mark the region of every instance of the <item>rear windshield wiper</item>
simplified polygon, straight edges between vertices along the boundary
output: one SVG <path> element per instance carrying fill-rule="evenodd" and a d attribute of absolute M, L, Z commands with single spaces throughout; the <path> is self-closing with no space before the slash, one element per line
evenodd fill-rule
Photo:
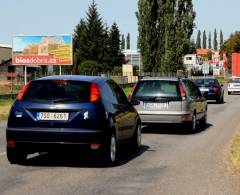
<path fill-rule="evenodd" d="M 64 102 L 68 102 L 75 101 L 71 98 L 61 98 L 63 99 L 58 99 L 51 101 L 54 103 Z"/>

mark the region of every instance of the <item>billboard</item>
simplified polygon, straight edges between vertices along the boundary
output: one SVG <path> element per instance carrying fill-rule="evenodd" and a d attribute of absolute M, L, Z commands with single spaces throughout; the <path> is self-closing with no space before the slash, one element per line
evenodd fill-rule
<path fill-rule="evenodd" d="M 16 36 L 13 38 L 12 61 L 12 65 L 72 65 L 73 61 L 72 56 L 72 35 L 43 36 L 39 35 L 37 36 Z"/>

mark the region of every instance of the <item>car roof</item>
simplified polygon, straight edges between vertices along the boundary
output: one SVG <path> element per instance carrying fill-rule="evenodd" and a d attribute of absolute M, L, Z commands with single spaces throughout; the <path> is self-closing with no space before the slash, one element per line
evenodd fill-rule
<path fill-rule="evenodd" d="M 140 80 L 143 81 L 159 80 L 174 81 L 177 81 L 181 78 L 175 77 L 144 77 Z"/>
<path fill-rule="evenodd" d="M 218 80 L 215 78 L 209 78 L 205 77 L 207 78 L 197 78 L 194 80 Z"/>
<path fill-rule="evenodd" d="M 99 83 L 104 82 L 109 79 L 105 78 L 107 77 L 93 76 L 77 75 L 57 75 L 53 76 L 48 76 L 37 79 L 35 80 L 64 80 L 77 81 L 94 82 Z"/>

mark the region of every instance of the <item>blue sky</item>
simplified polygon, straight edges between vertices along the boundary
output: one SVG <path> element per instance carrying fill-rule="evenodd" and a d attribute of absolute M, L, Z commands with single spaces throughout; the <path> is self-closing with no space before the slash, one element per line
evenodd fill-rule
<path fill-rule="evenodd" d="M 41 34 L 45 35 L 66 34 L 72 34 L 75 27 L 81 18 L 85 18 L 88 6 L 93 0 L 40 0 L 42 1 L 34 0 L 7 0 L 1 2 L 0 11 L 0 22 L 1 26 L 0 35 L 0 43 L 7 44 L 12 44 L 12 37 L 18 35 L 37 35 Z M 215 27 L 218 30 L 222 29 L 224 34 L 224 38 L 228 38 L 229 34 L 240 29 L 240 21 L 239 16 L 240 0 L 193 0 L 194 8 L 198 14 L 195 22 L 197 27 L 194 33 L 195 38 L 197 29 L 204 30 L 213 32 Z M 137 20 L 135 14 L 137 10 L 137 0 L 95 0 L 98 6 L 98 10 L 104 22 L 109 26 L 111 26 L 113 22 L 117 22 L 121 33 L 126 35 L 129 31 L 131 36 L 131 48 L 135 50 L 137 39 Z"/>

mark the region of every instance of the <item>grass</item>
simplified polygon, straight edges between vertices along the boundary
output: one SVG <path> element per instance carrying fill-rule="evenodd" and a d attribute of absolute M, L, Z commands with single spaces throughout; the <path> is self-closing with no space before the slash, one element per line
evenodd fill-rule
<path fill-rule="evenodd" d="M 237 133 L 230 148 L 230 159 L 235 170 L 240 171 L 240 132 L 238 133 Z"/>
<path fill-rule="evenodd" d="M 123 90 L 125 93 L 127 97 L 131 92 L 132 88 L 130 87 L 126 87 L 124 88 L 123 89 Z"/>
<path fill-rule="evenodd" d="M 0 120 L 7 120 L 9 112 L 10 109 L 12 104 L 14 101 L 13 99 L 0 99 Z"/>

